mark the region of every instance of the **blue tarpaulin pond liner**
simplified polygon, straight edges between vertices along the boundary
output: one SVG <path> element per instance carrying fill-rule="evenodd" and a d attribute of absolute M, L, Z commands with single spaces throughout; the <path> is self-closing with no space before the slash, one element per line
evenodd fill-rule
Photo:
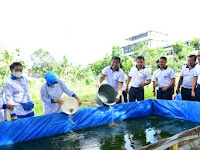
<path fill-rule="evenodd" d="M 16 143 L 53 135 L 58 134 L 66 133 L 70 131 L 70 122 L 67 114 L 63 113 L 55 113 L 53 114 L 38 116 L 11 121 L 1 122 L 0 125 L 0 146 L 2 146 Z M 127 103 L 113 105 L 113 109 L 114 121 L 120 121 L 133 118 L 153 115 L 169 117 L 181 119 L 188 120 L 196 122 L 200 122 L 200 102 L 180 101 L 158 100 L 147 99 L 143 101 Z M 80 109 L 73 115 L 73 120 L 74 124 L 72 126 L 73 131 L 82 129 L 94 126 L 98 126 L 103 124 L 107 124 L 112 122 L 112 112 L 109 106 L 104 106 L 100 107 L 88 107 Z"/>

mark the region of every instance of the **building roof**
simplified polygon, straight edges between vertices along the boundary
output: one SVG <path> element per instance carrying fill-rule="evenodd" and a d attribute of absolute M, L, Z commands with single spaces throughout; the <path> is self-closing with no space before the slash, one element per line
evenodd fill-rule
<path fill-rule="evenodd" d="M 164 33 L 163 32 L 151 30 L 147 30 L 146 32 L 143 32 L 136 34 L 135 35 L 130 37 L 125 40 L 127 40 L 134 37 L 138 36 L 145 33 L 152 32 L 160 33 L 164 35 L 169 35 Z"/>

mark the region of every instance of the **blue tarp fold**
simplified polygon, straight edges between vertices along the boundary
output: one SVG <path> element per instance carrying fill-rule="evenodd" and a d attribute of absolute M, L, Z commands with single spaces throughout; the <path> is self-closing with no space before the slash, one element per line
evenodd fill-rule
<path fill-rule="evenodd" d="M 0 125 L 0 146 L 7 145 L 39 138 L 42 137 L 69 132 L 70 130 L 70 122 L 67 114 L 61 113 L 55 113 L 53 114 L 33 117 L 21 119 L 13 121 L 1 122 Z M 113 109 L 113 115 L 114 121 L 120 121 L 126 119 L 145 116 L 148 116 L 152 114 L 152 100 L 146 100 L 144 101 L 114 105 L 113 108 L 111 109 L 109 106 L 95 107 L 88 107 L 78 110 L 73 116 L 73 120 L 74 124 L 72 126 L 72 130 L 77 130 L 89 127 L 105 124 L 112 122 L 112 109 Z"/>

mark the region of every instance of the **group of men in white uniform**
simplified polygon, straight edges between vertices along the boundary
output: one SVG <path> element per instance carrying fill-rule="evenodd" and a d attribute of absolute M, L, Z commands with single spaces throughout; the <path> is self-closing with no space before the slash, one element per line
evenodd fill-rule
<path fill-rule="evenodd" d="M 112 59 L 111 66 L 108 66 L 103 69 L 102 73 L 96 87 L 100 87 L 105 78 L 107 79 L 107 84 L 110 84 L 116 90 L 118 94 L 116 98 L 116 103 L 121 103 L 121 96 L 124 91 L 129 93 L 129 102 L 138 101 L 144 100 L 144 87 L 151 83 L 151 75 L 148 69 L 144 66 L 145 60 L 143 56 L 138 56 L 136 59 L 136 66 L 133 66 L 129 72 L 127 82 L 125 78 L 125 74 L 121 68 L 120 70 L 120 58 L 115 55 Z M 188 64 L 182 68 L 181 73 L 176 92 L 177 94 L 180 93 L 180 86 L 181 88 L 182 100 L 200 101 L 200 50 L 197 55 L 192 55 L 188 56 Z M 175 74 L 174 70 L 167 65 L 167 57 L 161 57 L 156 61 L 158 69 L 154 71 L 152 79 L 153 83 L 153 94 L 158 99 L 173 100 L 172 95 L 174 94 L 175 80 Z M 123 85 L 124 81 L 126 83 L 126 87 L 123 92 Z M 196 57 L 198 61 L 198 64 L 196 64 Z M 129 86 L 130 83 L 130 88 Z"/>

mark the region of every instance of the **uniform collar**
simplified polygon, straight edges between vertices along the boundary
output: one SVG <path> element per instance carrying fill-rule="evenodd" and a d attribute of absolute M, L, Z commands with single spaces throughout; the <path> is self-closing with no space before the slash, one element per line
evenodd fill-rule
<path fill-rule="evenodd" d="M 189 65 L 187 65 L 186 68 L 189 68 Z M 193 69 L 196 65 L 196 64 L 192 67 Z"/>
<path fill-rule="evenodd" d="M 119 68 L 116 70 L 114 71 L 119 71 Z M 111 65 L 110 68 L 112 70 L 113 70 Z"/>
<path fill-rule="evenodd" d="M 136 66 L 137 70 L 139 70 L 141 70 L 139 69 L 138 69 L 137 64 Z M 140 68 L 143 69 L 145 69 L 145 66 L 142 67 L 144 68 Z"/>
<path fill-rule="evenodd" d="M 17 78 L 13 76 L 13 75 L 12 73 L 10 78 L 13 80 L 17 80 Z M 25 79 L 23 78 L 25 77 L 21 76 L 22 79 Z"/>
<path fill-rule="evenodd" d="M 162 69 L 163 68 L 158 68 L 161 70 L 165 70 L 169 67 L 166 65 L 166 67 Z"/>

